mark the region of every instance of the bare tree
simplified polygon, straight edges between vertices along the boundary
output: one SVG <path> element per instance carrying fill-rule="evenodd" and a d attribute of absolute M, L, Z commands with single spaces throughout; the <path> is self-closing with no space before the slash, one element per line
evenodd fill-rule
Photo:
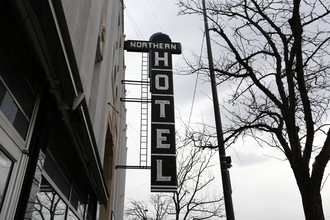
<path fill-rule="evenodd" d="M 135 220 L 147 220 L 148 218 L 147 214 L 148 210 L 148 205 L 146 202 L 142 201 L 132 200 L 129 205 L 130 207 L 125 210 L 125 215 L 130 217 L 130 219 Z"/>
<path fill-rule="evenodd" d="M 125 211 L 125 215 L 129 217 L 130 219 L 135 220 L 135 219 L 144 220 L 150 219 L 161 220 L 166 219 L 166 217 L 170 201 L 165 197 L 161 195 L 163 194 L 152 194 L 150 197 L 149 202 L 134 200 L 130 201 L 129 206 Z M 152 210 L 149 209 L 148 204 L 152 206 Z M 152 216 L 154 217 L 149 217 Z"/>
<path fill-rule="evenodd" d="M 151 195 L 151 200 L 150 198 L 154 211 L 155 209 L 155 218 L 156 220 L 160 220 L 165 219 L 169 206 L 170 202 L 168 199 L 164 198 L 163 198 L 161 194 L 155 194 Z"/>
<path fill-rule="evenodd" d="M 170 194 L 155 194 L 151 196 L 149 203 L 153 208 L 150 210 L 147 203 L 142 201 L 131 201 L 128 209 L 126 209 L 125 214 L 133 219 L 152 219 L 159 220 L 166 219 L 167 216 L 175 216 L 175 220 L 198 219 L 212 219 L 212 217 L 223 217 L 223 199 L 215 192 L 210 192 L 208 188 L 214 180 L 214 176 L 210 172 L 212 168 L 211 160 L 214 153 L 208 150 L 203 151 L 202 149 L 192 146 L 191 143 L 185 142 L 182 147 L 178 147 L 178 154 L 177 158 L 178 164 L 178 189 L 176 193 Z M 191 142 L 191 138 L 186 140 Z M 149 217 L 147 215 L 146 209 L 148 211 Z"/>
<path fill-rule="evenodd" d="M 227 147 L 240 137 L 252 136 L 260 145 L 274 147 L 282 150 L 292 168 L 301 196 L 306 220 L 323 220 L 324 216 L 320 191 L 322 184 L 324 172 L 330 157 L 330 133 L 328 119 L 330 96 L 329 92 L 330 48 L 330 2 L 321 0 L 302 1 L 298 0 L 287 1 L 259 0 L 209 0 L 206 5 L 209 18 L 212 24 L 210 30 L 213 34 L 214 45 L 220 47 L 222 52 L 214 62 L 218 83 L 229 83 L 233 89 L 231 96 L 228 101 L 230 105 L 226 106 L 230 123 L 225 129 Z M 179 0 L 180 14 L 202 14 L 201 2 L 197 0 Z M 191 65 L 194 69 L 208 70 L 206 65 L 195 66 Z"/>
<path fill-rule="evenodd" d="M 188 142 L 178 149 L 178 190 L 172 196 L 173 203 L 168 213 L 175 215 L 176 220 L 183 219 L 181 220 L 192 219 L 212 219 L 212 217 L 224 217 L 223 210 L 223 197 L 220 196 L 215 192 L 210 193 L 208 188 L 215 178 L 209 171 L 211 170 L 213 166 L 211 162 L 214 153 L 208 150 L 204 150 L 201 148 L 197 148 L 189 145 L 192 143 L 192 139 L 186 138 Z"/>

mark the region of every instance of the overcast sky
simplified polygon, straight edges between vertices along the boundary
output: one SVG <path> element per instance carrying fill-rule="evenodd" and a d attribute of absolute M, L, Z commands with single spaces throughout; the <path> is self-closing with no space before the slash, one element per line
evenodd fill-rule
<path fill-rule="evenodd" d="M 251 145 L 248 140 L 244 142 L 239 141 L 234 145 L 234 149 L 228 149 L 226 153 L 231 156 L 233 166 L 230 170 L 235 216 L 237 220 L 300 220 L 304 219 L 300 195 L 288 162 L 273 158 L 284 158 L 279 150 L 261 148 Z M 173 55 L 173 63 L 174 71 L 180 67 L 185 67 L 184 57 L 191 60 L 194 54 L 199 54 L 202 46 L 203 34 L 203 18 L 193 15 L 177 16 L 179 8 L 176 4 L 177 0 L 124 0 L 125 8 L 125 30 L 126 40 L 149 40 L 150 36 L 157 32 L 162 32 L 170 36 L 173 42 L 180 42 L 183 49 L 182 55 Z M 187 122 L 192 108 L 192 122 L 200 122 L 205 121 L 212 124 L 214 120 L 212 103 L 209 83 L 199 80 L 196 89 L 196 95 L 193 107 L 192 106 L 196 75 L 184 76 L 174 75 L 174 93 L 176 116 Z M 150 170 L 127 170 L 126 191 L 125 196 L 127 202 L 133 199 L 146 199 L 150 193 Z M 128 165 L 138 165 L 139 139 L 139 117 L 138 113 L 139 105 L 127 103 L 128 141 Z M 126 69 L 127 79 L 139 79 L 141 71 L 141 53 L 125 53 L 127 70 Z M 330 183 L 326 183 L 323 189 L 323 202 L 326 219 L 330 219 Z M 217 189 L 222 194 L 222 188 L 219 169 L 214 174 L 217 178 Z M 136 91 L 132 86 L 127 86 L 127 97 L 136 97 Z M 226 91 L 218 87 L 220 103 Z M 214 57 L 218 54 L 214 51 Z"/>

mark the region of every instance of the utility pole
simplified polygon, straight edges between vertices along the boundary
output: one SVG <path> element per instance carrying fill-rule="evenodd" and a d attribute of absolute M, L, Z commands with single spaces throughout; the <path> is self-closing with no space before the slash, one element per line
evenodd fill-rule
<path fill-rule="evenodd" d="M 218 98 L 215 78 L 214 69 L 213 58 L 212 54 L 211 47 L 209 32 L 208 22 L 206 13 L 205 0 L 202 0 L 203 6 L 203 11 L 205 30 L 206 42 L 207 46 L 208 60 L 209 64 L 212 93 L 214 109 L 215 120 L 217 136 L 219 156 L 220 158 L 220 164 L 222 180 L 223 189 L 225 205 L 226 213 L 226 220 L 235 220 L 234 213 L 231 193 L 232 194 L 230 179 L 229 171 L 230 163 L 230 157 L 227 157 L 225 151 L 223 135 Z"/>

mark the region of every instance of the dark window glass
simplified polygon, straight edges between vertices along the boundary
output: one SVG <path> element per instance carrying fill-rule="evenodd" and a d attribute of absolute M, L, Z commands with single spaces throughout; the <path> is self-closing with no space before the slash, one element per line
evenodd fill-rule
<path fill-rule="evenodd" d="M 15 100 L 7 89 L 1 81 L 0 82 L 0 109 L 1 111 L 22 137 L 25 138 L 27 133 L 29 122 L 28 118 L 25 116 L 23 112 L 19 107 Z"/>
<path fill-rule="evenodd" d="M 13 124 L 14 127 L 23 138 L 25 138 L 28 130 L 29 125 L 29 121 L 27 120 L 23 114 L 23 112 L 19 110 L 17 113 L 14 121 Z"/>
<path fill-rule="evenodd" d="M 14 100 L 8 92 L 6 91 L 3 97 L 4 97 L 1 103 L 1 107 L 0 105 L 1 110 L 11 123 L 12 124 L 13 124 L 17 114 L 18 110 L 18 108 Z"/>
<path fill-rule="evenodd" d="M 46 156 L 46 158 L 44 166 L 44 169 L 49 176 L 56 185 L 58 187 L 65 197 L 69 198 L 70 188 L 70 184 L 66 177 L 65 178 L 64 174 L 61 169 L 57 164 L 52 156 L 47 151 Z"/>
<path fill-rule="evenodd" d="M 1 210 L 4 198 L 5 198 L 5 194 L 6 190 L 10 177 L 13 164 L 13 163 L 0 149 L 0 212 L 1 214 Z"/>
<path fill-rule="evenodd" d="M 6 31 L 0 31 L 0 76 L 1 86 L 0 91 L 1 111 L 3 112 L 13 126 L 25 140 L 29 122 L 31 118 L 39 86 L 43 80 L 42 76 L 43 70 L 39 60 L 36 55 L 35 50 L 31 48 L 31 39 L 27 37 L 26 32 L 22 28 L 24 25 L 15 18 L 17 16 L 13 9 L 8 1 L 0 1 L 0 23 L 1 29 Z"/>
<path fill-rule="evenodd" d="M 77 196 L 74 191 L 73 189 L 70 197 L 70 202 L 73 207 L 76 208 L 78 207 L 78 203 L 79 201 Z"/>
<path fill-rule="evenodd" d="M 79 184 L 72 184 L 72 189 L 70 197 L 70 203 L 80 216 L 84 216 L 85 208 L 86 207 L 88 202 L 88 198 L 86 196 L 86 192 L 85 194 L 80 192 L 79 188 Z M 78 193 L 79 191 L 80 193 Z"/>
<path fill-rule="evenodd" d="M 96 209 L 96 202 L 94 197 L 93 199 L 92 195 L 89 199 L 88 208 L 87 206 L 87 211 L 86 220 L 93 220 L 95 217 L 96 211 L 95 213 Z"/>

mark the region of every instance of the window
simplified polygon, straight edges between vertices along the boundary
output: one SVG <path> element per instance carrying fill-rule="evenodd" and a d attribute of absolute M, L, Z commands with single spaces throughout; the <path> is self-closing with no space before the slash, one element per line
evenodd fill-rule
<path fill-rule="evenodd" d="M 29 206 L 27 210 L 26 209 L 25 219 L 38 220 L 78 220 L 93 219 L 92 217 L 94 212 L 91 208 L 96 201 L 90 197 L 86 200 L 82 202 L 81 198 L 75 197 L 76 202 L 72 203 L 73 202 L 72 195 L 69 201 L 56 186 L 56 184 L 46 175 L 41 177 L 42 179 L 36 196 L 30 197 L 34 199 L 29 201 Z"/>
<path fill-rule="evenodd" d="M 20 38 L 16 39 L 21 35 L 9 31 L 0 34 L 0 110 L 4 120 L 8 119 L 6 123 L 11 124 L 18 133 L 23 139 L 27 139 L 27 132 L 34 108 L 39 86 L 42 79 L 40 76 L 41 71 L 40 66 L 35 64 L 34 60 L 26 45 L 24 45 L 24 40 Z M 13 19 L 5 19 L 9 21 Z M 10 24 L 10 26 L 14 26 L 14 24 Z"/>
<path fill-rule="evenodd" d="M 57 220 L 65 220 L 65 218 L 67 210 L 67 206 L 61 198 L 57 193 L 43 177 L 43 179 L 41 183 L 39 191 L 36 196 L 36 198 L 34 202 L 34 209 L 32 210 L 32 214 L 31 219 L 36 220 L 52 219 Z"/>
<path fill-rule="evenodd" d="M 0 148 L 0 187 L 0 212 L 1 214 L 1 210 L 7 187 L 10 178 L 12 167 L 13 167 L 13 163 L 1 150 Z"/>
<path fill-rule="evenodd" d="M 9 1 L 1 1 L 0 14 L 0 22 L 1 30 L 6 30 L 0 32 L 0 137 L 0 219 L 12 219 L 16 211 L 16 206 L 20 203 L 19 199 L 20 193 L 24 184 L 24 177 L 28 162 L 28 152 L 30 140 L 33 132 L 28 132 L 33 123 L 31 123 L 35 118 L 38 112 L 33 113 L 36 108 L 36 103 L 39 87 L 44 80 L 42 77 L 43 70 L 35 51 L 32 47 L 33 43 L 31 39 L 26 33 L 25 24 L 18 19 L 18 12 L 15 6 Z"/>
<path fill-rule="evenodd" d="M 23 112 L 19 107 L 14 98 L 10 93 L 8 89 L 4 86 L 3 82 L 0 81 L 0 109 L 1 111 L 6 117 L 16 130 L 21 136 L 21 137 L 25 138 L 27 133 L 29 122 L 28 118 L 25 116 Z"/>
<path fill-rule="evenodd" d="M 76 164 L 76 169 L 71 169 L 68 163 L 61 161 L 61 160 L 68 155 L 62 155 L 62 159 L 59 159 L 55 152 L 51 153 L 48 148 L 44 154 L 41 150 L 39 157 L 37 168 L 34 177 L 33 184 L 30 195 L 28 206 L 25 212 L 25 219 L 36 220 L 95 220 L 95 204 L 97 204 L 96 200 L 86 182 L 84 174 L 81 169 L 81 166 Z M 71 161 L 76 161 L 71 156 Z M 57 145 L 58 148 L 61 148 Z"/>
<path fill-rule="evenodd" d="M 11 60 L 5 59 L 1 60 L 0 58 L 0 109 L 4 116 L 15 129 L 24 140 L 26 137 L 34 106 L 37 95 L 38 85 L 38 81 L 34 78 L 29 78 L 31 73 L 23 73 L 16 68 L 15 65 L 18 66 Z"/>

